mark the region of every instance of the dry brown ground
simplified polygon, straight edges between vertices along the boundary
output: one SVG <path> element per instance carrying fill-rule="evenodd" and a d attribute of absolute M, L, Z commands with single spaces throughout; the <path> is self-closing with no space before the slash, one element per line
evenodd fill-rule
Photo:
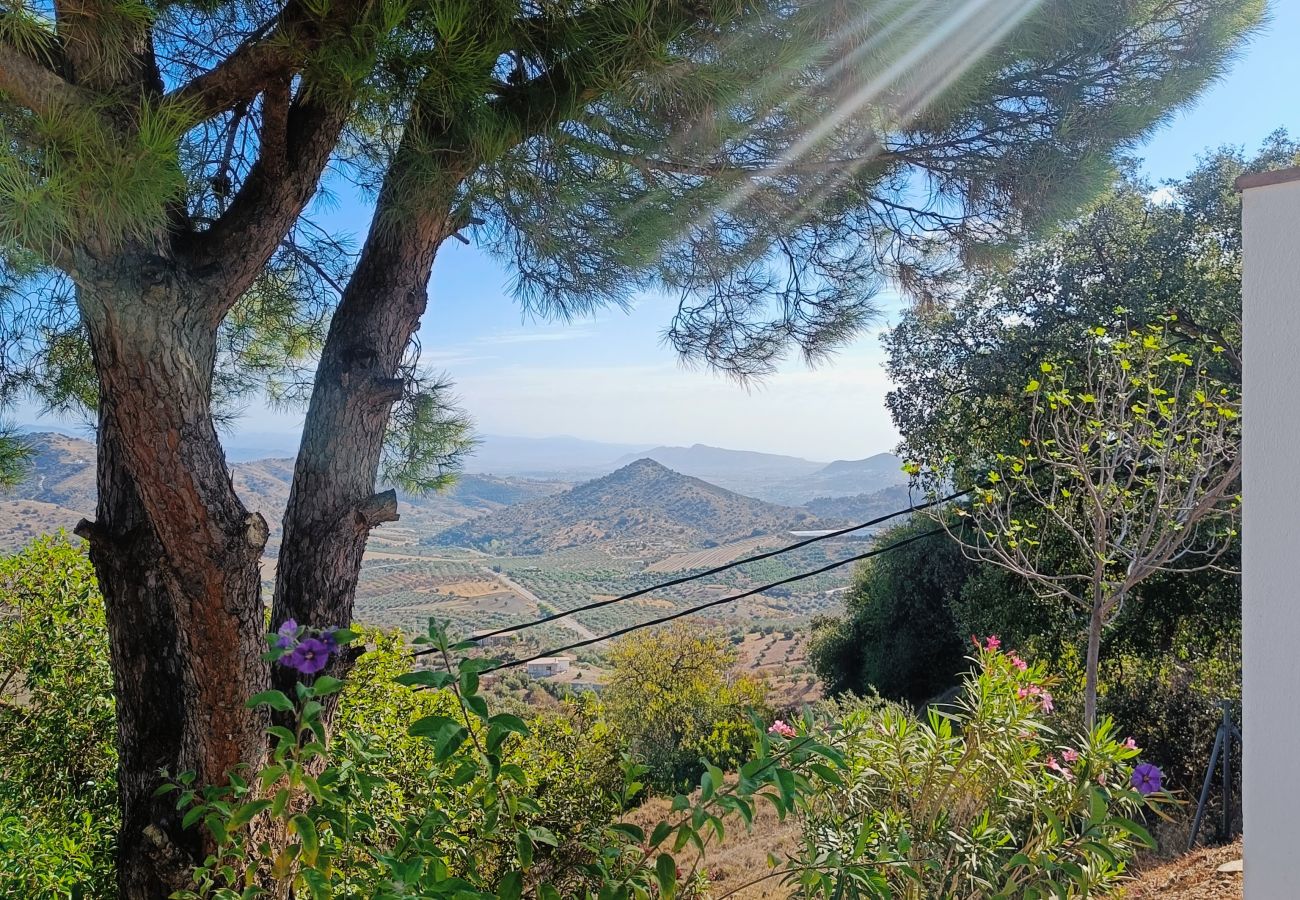
<path fill-rule="evenodd" d="M 772 871 L 768 864 L 768 853 L 782 860 L 795 851 L 800 840 L 799 828 L 792 818 L 780 822 L 770 804 L 762 803 L 755 812 L 753 832 L 747 832 L 740 820 L 726 822 L 726 838 L 721 845 L 711 845 L 704 865 L 710 882 L 712 897 L 730 900 L 772 900 L 790 897 L 790 891 L 781 887 L 777 878 L 762 879 Z M 635 811 L 627 820 L 649 830 L 660 820 L 672 818 L 669 799 L 654 798 Z"/>
<path fill-rule="evenodd" d="M 1238 840 L 1228 845 L 1199 849 L 1179 858 L 1152 866 L 1141 872 L 1136 880 L 1113 895 L 1118 900 L 1150 900 L 1155 897 L 1164 900 L 1240 900 L 1243 896 L 1243 877 L 1240 872 L 1222 873 L 1218 871 L 1219 866 L 1242 858 L 1242 842 Z"/>

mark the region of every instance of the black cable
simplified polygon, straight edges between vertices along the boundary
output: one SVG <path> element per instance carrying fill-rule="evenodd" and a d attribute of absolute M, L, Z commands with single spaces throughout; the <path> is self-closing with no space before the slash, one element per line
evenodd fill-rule
<path fill-rule="evenodd" d="M 886 553 L 923 539 L 946 533 L 945 528 L 941 527 L 911 536 L 888 545 L 828 564 L 817 569 L 797 574 L 738 594 L 715 600 L 679 611 L 672 614 L 622 628 L 604 635 L 576 642 L 560 647 L 547 650 L 526 658 L 501 663 L 483 670 L 482 674 L 522 665 L 544 658 L 621 636 L 634 631 L 666 623 L 711 608 L 761 593 L 769 589 L 818 575 L 842 566 Z"/>
<path fill-rule="evenodd" d="M 984 485 L 977 485 L 949 495 L 888 513 L 863 523 L 847 527 L 802 540 L 786 546 L 721 565 L 704 571 L 663 582 L 619 596 L 582 605 L 569 610 L 557 612 L 532 621 L 503 627 L 477 635 L 474 640 L 480 642 L 502 635 L 520 631 L 552 622 L 574 615 L 632 599 L 651 593 L 692 581 L 712 576 L 746 564 L 774 557 L 822 541 L 848 534 L 878 525 L 895 518 L 953 501 L 973 492 Z M 414 652 L 412 656 L 420 656 L 435 652 L 432 648 Z"/>

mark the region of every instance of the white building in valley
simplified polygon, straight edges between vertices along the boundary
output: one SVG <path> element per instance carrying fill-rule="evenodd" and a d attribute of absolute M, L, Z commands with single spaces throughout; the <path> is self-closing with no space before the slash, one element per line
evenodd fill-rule
<path fill-rule="evenodd" d="M 526 672 L 530 677 L 539 678 L 545 678 L 568 672 L 573 658 L 566 656 L 540 658 L 527 663 Z"/>

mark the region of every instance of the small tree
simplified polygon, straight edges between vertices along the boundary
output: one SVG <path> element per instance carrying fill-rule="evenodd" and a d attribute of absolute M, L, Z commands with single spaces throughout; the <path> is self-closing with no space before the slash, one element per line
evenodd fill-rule
<path fill-rule="evenodd" d="M 1167 321 L 1116 335 L 1094 328 L 1092 345 L 1078 361 L 1044 360 L 1025 388 L 1029 426 L 1019 454 L 996 453 L 986 487 L 964 512 L 975 528 L 959 530 L 940 518 L 971 555 L 1024 576 L 1041 598 L 1061 598 L 1083 609 L 1089 616 L 1086 662 L 1085 719 L 1089 728 L 1095 723 L 1100 642 L 1103 629 L 1136 585 L 1158 572 L 1213 567 L 1236 534 L 1234 524 L 1240 501 L 1240 395 L 1214 376 L 1215 358 L 1226 351 L 1220 344 L 1174 340 Z M 1075 549 L 1062 565 L 1059 552 L 1045 552 L 1045 543 L 1060 540 Z"/>
<path fill-rule="evenodd" d="M 762 680 L 736 671 L 739 652 L 720 634 L 701 634 L 697 628 L 678 626 L 624 637 L 610 650 L 611 676 L 603 697 L 610 722 L 628 741 L 634 755 L 649 768 L 648 779 L 654 787 L 668 792 L 695 781 L 704 769 L 702 758 L 732 769 L 750 747 L 752 735 L 751 711 L 764 712 L 767 691 Z"/>

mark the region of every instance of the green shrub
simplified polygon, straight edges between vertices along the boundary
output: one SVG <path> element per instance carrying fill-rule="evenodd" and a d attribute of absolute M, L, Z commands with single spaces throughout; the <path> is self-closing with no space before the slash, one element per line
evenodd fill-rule
<path fill-rule="evenodd" d="M 113 862 L 117 827 L 115 725 L 103 606 L 90 562 L 80 548 L 60 534 L 41 538 L 23 551 L 0 560 L 0 895 L 30 898 L 107 897 L 113 894 Z"/>
<path fill-rule="evenodd" d="M 734 671 L 739 656 L 733 644 L 721 634 L 705 634 L 683 625 L 634 634 L 619 640 L 609 651 L 610 677 L 602 698 L 611 723 L 638 761 L 648 767 L 647 780 L 656 789 L 670 793 L 696 781 L 705 768 L 704 760 L 728 770 L 742 763 L 754 740 L 753 714 L 770 720 L 766 702 L 766 686 L 757 678 Z"/>
<path fill-rule="evenodd" d="M 789 881 L 815 896 L 843 896 L 841 880 L 849 876 L 863 895 L 933 900 L 981 897 L 1082 897 L 1118 882 L 1138 846 L 1154 844 L 1134 818 L 1149 800 L 1129 786 L 1130 762 L 1139 752 L 1118 738 L 1108 719 L 1087 735 L 1072 739 L 1051 728 L 1052 686 L 1042 665 L 1021 668 L 1014 654 L 1001 654 L 992 644 L 980 650 L 977 669 L 965 679 L 962 696 L 946 711 L 931 708 L 923 720 L 899 704 L 865 705 L 833 725 L 828 737 L 842 752 L 849 771 L 841 786 L 811 796 L 805 808 L 805 852 Z"/>
<path fill-rule="evenodd" d="M 188 773 L 161 789 L 176 794 L 187 824 L 205 828 L 215 852 L 193 872 L 193 886 L 177 897 L 227 900 L 271 896 L 494 900 L 628 897 L 695 897 L 693 880 L 679 885 L 681 866 L 675 854 L 702 855 L 711 842 L 724 837 L 726 815 L 751 822 L 760 793 L 785 816 L 800 795 L 815 789 L 814 776 L 839 754 L 808 736 L 790 741 L 757 734 L 750 763 L 731 781 L 717 767 L 707 766 L 694 797 L 676 796 L 669 814 L 649 831 L 614 818 L 639 790 L 637 765 L 624 765 L 613 784 L 598 776 L 583 785 L 605 814 L 599 821 L 588 815 L 593 800 L 580 801 L 578 816 L 570 816 L 577 796 L 566 773 L 561 791 L 548 788 L 549 773 L 584 761 L 570 752 L 574 731 L 552 719 L 536 731 L 511 714 L 493 714 L 479 690 L 479 672 L 491 664 L 475 657 L 441 671 L 423 670 L 399 676 L 400 683 L 454 705 L 448 713 L 433 713 L 411 722 L 406 735 L 428 745 L 426 783 L 448 786 L 442 802 L 374 816 L 372 798 L 384 786 L 387 750 L 350 733 L 328 742 L 321 720 L 322 705 L 345 688 L 341 681 L 322 675 L 297 683 L 293 696 L 270 690 L 250 699 L 250 704 L 270 707 L 294 726 L 269 728 L 275 749 L 267 766 L 254 775 L 231 773 L 229 786 L 196 788 Z M 447 656 L 471 645 L 449 645 L 441 629 L 431 627 L 429 638 Z M 289 652 L 271 635 L 270 659 L 283 659 Z M 520 763 L 550 752 L 529 774 Z M 355 636 L 341 630 L 333 635 L 343 645 Z M 303 645 L 319 636 L 294 632 Z M 267 834 L 284 835 L 285 843 L 263 839 Z"/>

